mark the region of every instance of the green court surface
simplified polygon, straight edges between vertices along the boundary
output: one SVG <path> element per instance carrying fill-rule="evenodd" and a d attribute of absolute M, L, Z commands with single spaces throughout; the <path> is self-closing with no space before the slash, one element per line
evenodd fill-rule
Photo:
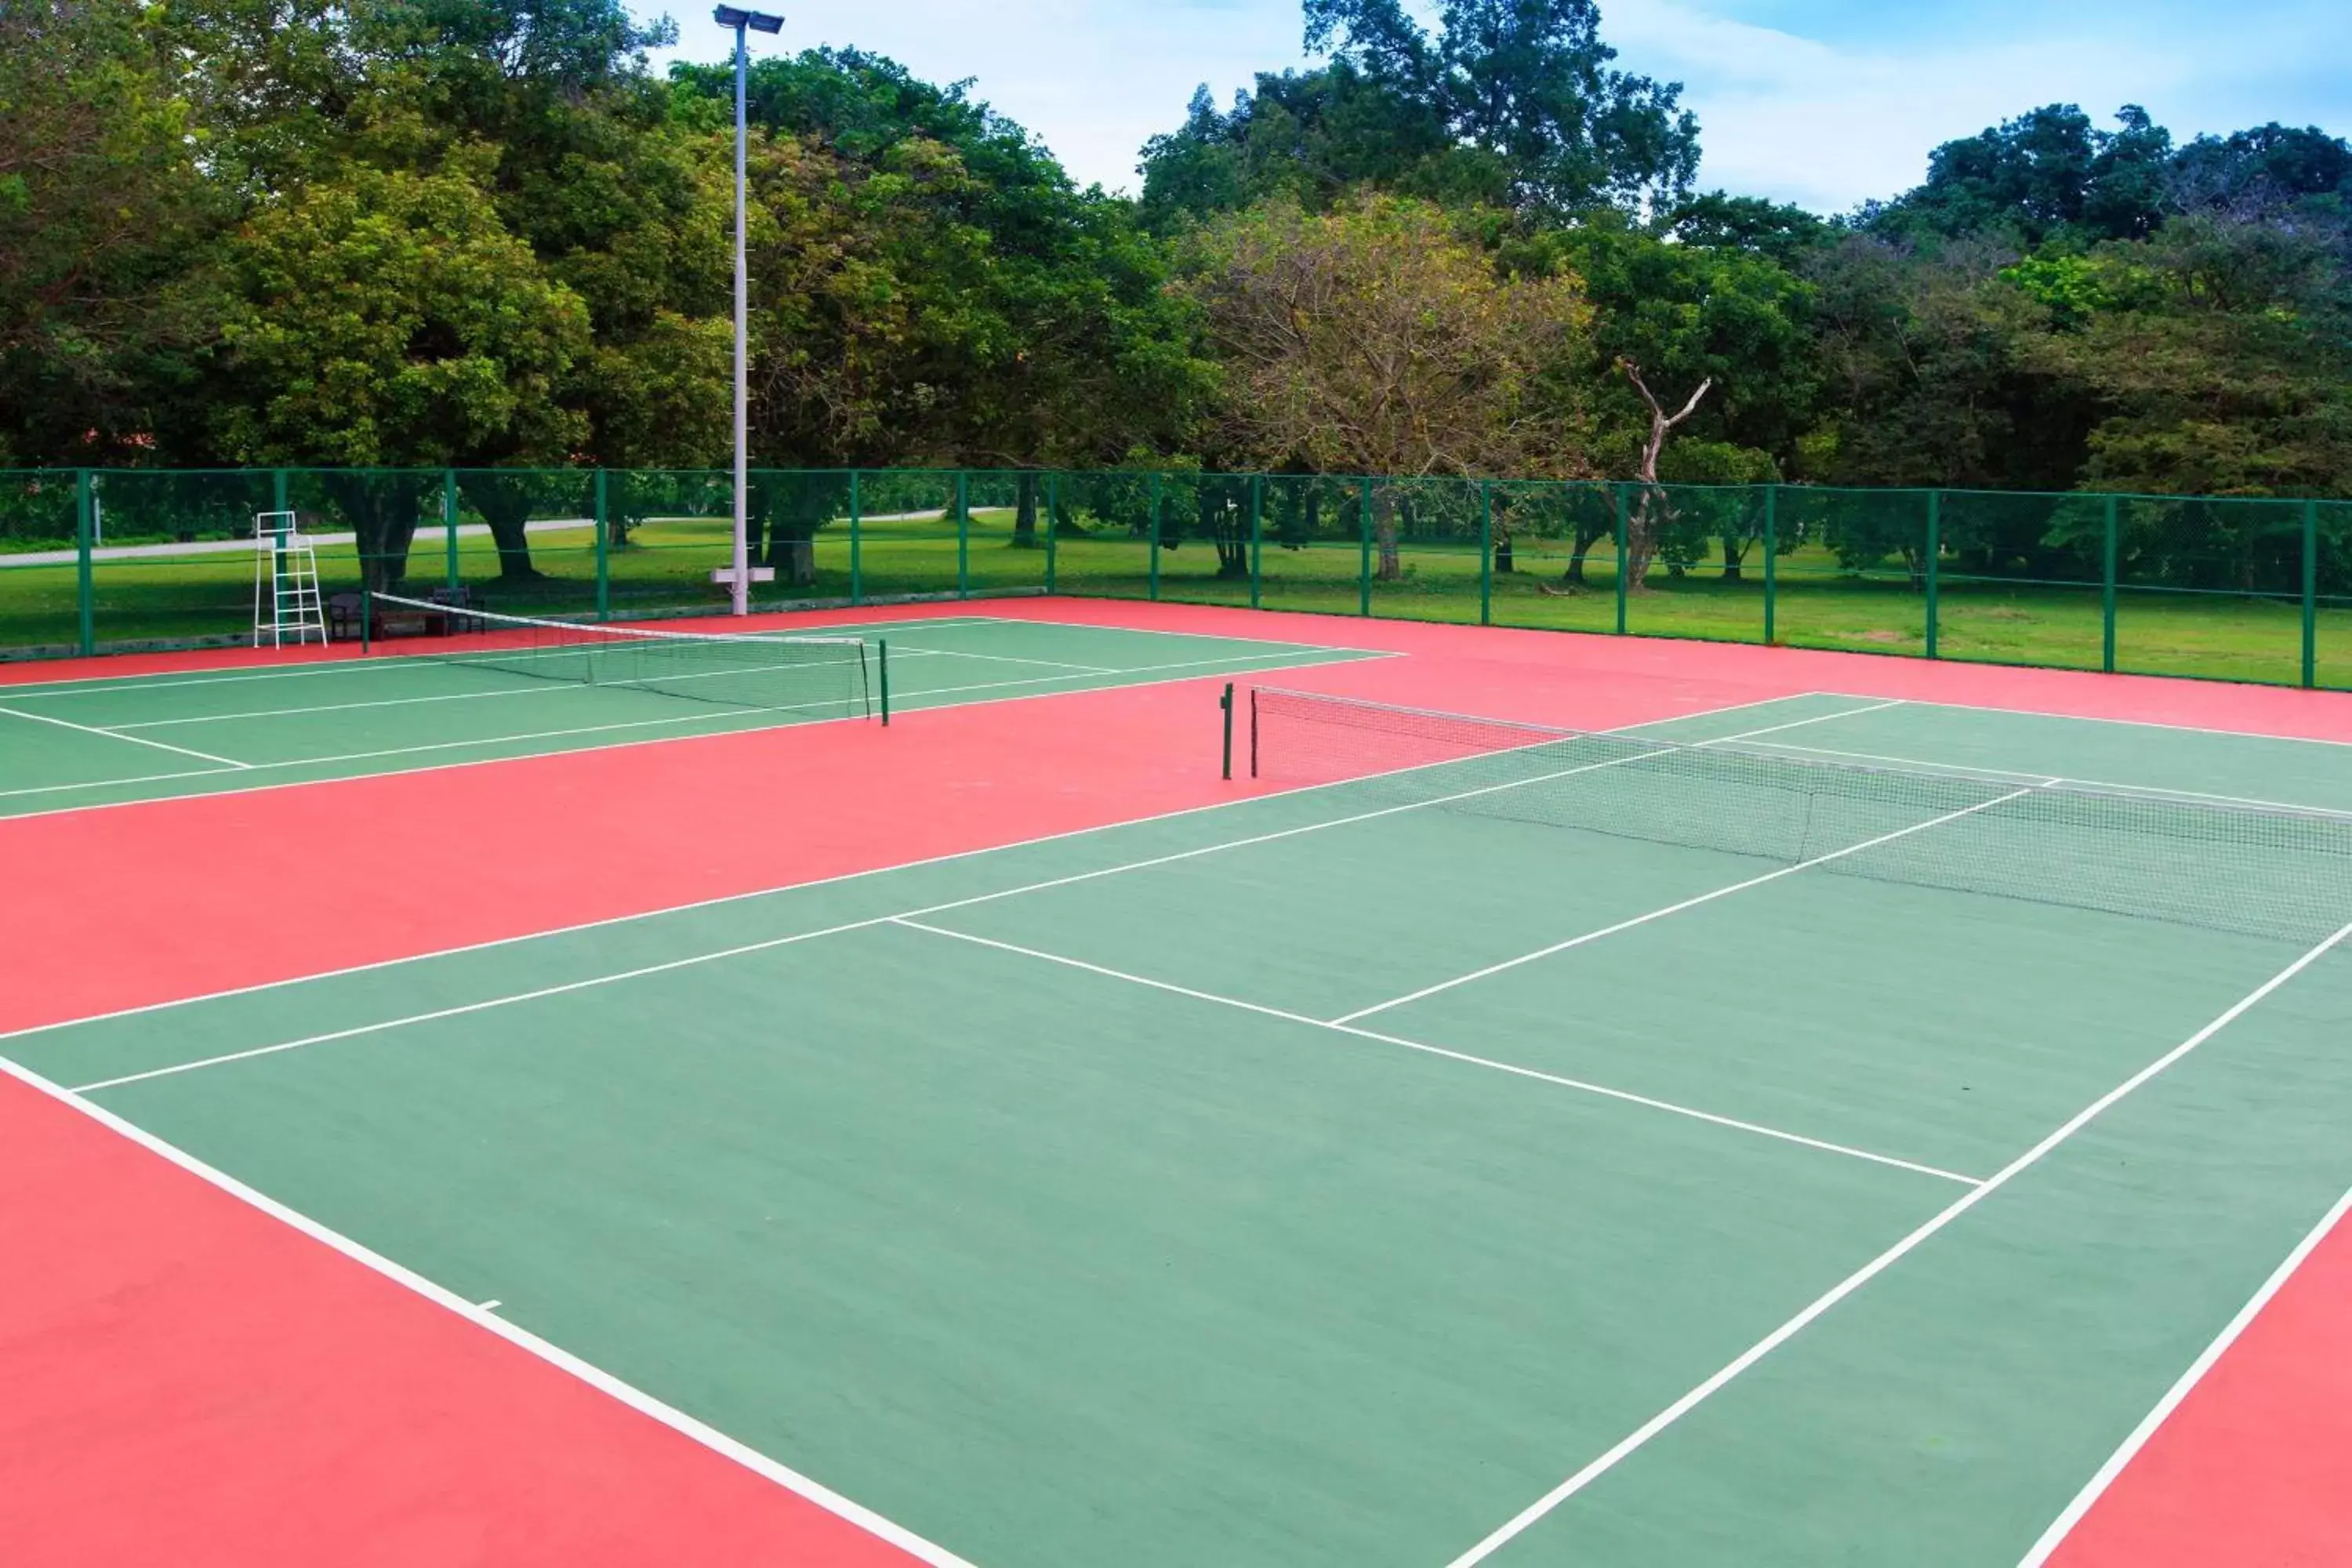
<path fill-rule="evenodd" d="M 1968 806 L 1881 815 L 1868 831 L 1917 860 L 1875 862 L 1805 816 L 1806 857 L 1740 851 L 1762 796 L 1644 785 L 1538 759 L 1499 780 L 1494 759 L 1321 786 L 1007 848 L 19 1035 L 0 1050 L 205 1162 L 937 1543 L 940 1560 L 991 1565 L 2012 1564 L 2352 1180 L 2352 966 L 2325 922 L 2352 920 L 2342 863 L 2310 864 L 2273 897 L 2252 848 L 2184 828 L 2144 868 L 2147 914 L 2101 907 L 2096 840 Z M 2352 805 L 2352 748 L 1815 694 L 1653 727 L 1648 735 L 2306 805 Z M 1574 799 L 1594 808 L 1722 814 L 1682 841 L 1573 825 Z"/>
<path fill-rule="evenodd" d="M 273 784 L 332 779 L 854 716 L 880 696 L 878 655 L 854 701 L 850 679 L 814 684 L 790 671 L 748 702 L 742 683 L 722 669 L 719 683 L 653 689 L 533 676 L 521 665 L 478 662 L 477 638 L 418 637 L 383 657 L 295 665 L 239 665 L 232 653 L 185 673 L 0 686 L 0 816 Z M 887 644 L 891 705 L 900 710 L 1378 657 L 1355 650 L 1252 639 L 974 616 L 816 626 L 810 633 Z"/>

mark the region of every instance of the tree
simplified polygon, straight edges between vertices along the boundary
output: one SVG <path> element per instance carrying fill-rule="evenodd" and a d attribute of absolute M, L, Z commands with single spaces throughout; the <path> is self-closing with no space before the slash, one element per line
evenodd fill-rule
<path fill-rule="evenodd" d="M 2100 132 L 2077 105 L 2055 104 L 2035 110 L 1969 138 L 1944 143 L 1930 153 L 1927 179 L 1922 185 L 1885 206 L 1867 210 L 1871 226 L 1885 233 L 1946 237 L 1998 236 L 2029 247 L 2061 235 L 2086 240 L 2143 237 L 2162 222 L 2171 139 L 2138 105 L 2126 105 L 2117 114 L 2120 131 Z"/>
<path fill-rule="evenodd" d="M 565 375 L 587 346 L 588 315 L 576 294 L 546 277 L 529 249 L 504 229 L 484 182 L 486 152 L 459 151 L 437 172 L 421 174 L 352 164 L 257 215 L 232 243 L 227 259 L 233 294 L 224 315 L 216 429 L 221 449 L 239 462 L 405 468 L 505 462 L 562 462 L 584 431 L 584 423 L 556 396 Z M 371 589 L 401 580 L 429 474 L 334 479 L 358 534 Z"/>
<path fill-rule="evenodd" d="M 1328 214 L 1311 216 L 1286 202 L 1233 216 L 1209 227 L 1196 241 L 1185 292 L 1202 310 L 1209 340 L 1226 365 L 1222 436 L 1237 459 L 1269 468 L 1400 476 L 1574 473 L 1584 468 L 1582 426 L 1567 368 L 1580 357 L 1591 315 L 1572 274 L 1507 279 L 1433 205 L 1398 197 L 1370 197 Z M 1401 575 L 1392 500 L 1375 501 L 1382 579 Z"/>
<path fill-rule="evenodd" d="M 205 338 L 210 283 L 206 247 L 233 213 L 221 193 L 206 182 L 188 73 L 159 10 L 38 2 L 0 7 L 0 462 L 16 447 L 31 458 L 107 461 L 153 445 L 158 385 L 185 374 L 185 360 Z"/>

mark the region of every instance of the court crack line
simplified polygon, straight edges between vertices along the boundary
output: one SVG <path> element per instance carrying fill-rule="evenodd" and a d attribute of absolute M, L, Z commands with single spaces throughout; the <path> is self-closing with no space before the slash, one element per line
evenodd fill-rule
<path fill-rule="evenodd" d="M 1297 1013 L 1159 980 L 906 917 L 892 917 L 888 923 L 1060 965 L 1141 986 L 1358 1038 L 1393 1046 L 1418 1053 L 1654 1110 L 1725 1128 L 1971 1186 L 1978 1185 L 1978 1178 L 1848 1145 L 1818 1139 L 1589 1081 Z"/>
<path fill-rule="evenodd" d="M 2034 1166 L 2105 1111 L 2210 1040 L 2352 936 L 2350 923 L 2315 945 L 2193 1035 L 2088 1105 L 2011 1162 L 1858 1269 L 1449 1563 L 1445 1568 L 1474 1568 L 1645 1446 L 1759 1362 L 1979 1205 Z"/>

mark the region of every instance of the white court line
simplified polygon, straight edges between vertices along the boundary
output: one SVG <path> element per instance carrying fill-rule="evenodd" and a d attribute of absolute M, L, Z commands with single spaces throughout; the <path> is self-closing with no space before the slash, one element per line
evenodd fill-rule
<path fill-rule="evenodd" d="M 448 1016 L 482 1011 L 489 1008 L 790 945 L 811 937 L 836 934 L 905 918 L 916 918 L 1173 863 L 1367 821 L 1547 780 L 1562 774 L 1544 775 L 1363 812 L 1215 843 L 887 915 L 768 940 L 564 984 L 304 1038 L 214 1057 L 80 1086 L 77 1093 L 166 1076 Z M 834 885 L 893 871 L 936 865 L 1109 831 L 1113 828 L 1169 821 L 1206 812 L 1225 810 L 1236 803 L 1222 802 L 1130 822 L 1104 825 L 989 848 L 958 852 L 898 866 L 855 872 L 806 883 L 721 897 L 642 914 L 615 917 L 552 931 L 467 945 L 408 958 L 382 961 L 319 974 L 233 988 L 202 996 L 144 1005 L 99 1015 L 0 1033 L 1 1042 L 102 1021 L 143 1015 L 194 1003 L 245 995 L 341 976 L 657 918 L 663 915 L 702 910 L 778 893 Z M 1439 762 L 1395 771 L 1401 774 L 1450 764 Z M 1350 780 L 1294 792 L 1299 795 L 1361 781 Z M 1767 699 L 1739 706 L 1749 707 L 1788 699 Z M 1721 710 L 1680 718 L 1711 717 Z M 1680 721 L 1647 721 L 1650 725 Z"/>
<path fill-rule="evenodd" d="M 1339 645 L 1302 644 L 1276 639 L 1257 638 L 1223 632 L 1195 632 L 1106 623 L 1076 622 L 1059 619 L 1010 616 L 986 616 L 971 617 L 989 626 L 1046 626 L 1098 632 L 1213 641 L 1247 643 L 1274 647 L 1312 647 L 1371 655 L 1395 656 L 1400 650 L 1362 648 Z M 1197 605 L 1183 607 L 1203 609 L 1246 609 L 1245 605 Z M 1108 604 L 1154 603 L 1149 600 L 1104 600 L 1091 602 Z"/>
<path fill-rule="evenodd" d="M 2067 775 L 2051 781 L 2159 802 L 2215 803 L 2291 812 L 2305 815 L 2348 815 L 2333 808 L 2315 805 Z M 2042 779 L 2043 774 L 1913 758 L 1885 753 L 1832 749 L 1791 742 L 1762 742 L 1764 749 L 1830 757 L 1900 764 L 1952 775 L 1999 779 L 2011 782 Z"/>
<path fill-rule="evenodd" d="M 2300 1268 L 2352 1210 L 2352 1190 L 2347 1190 L 2300 1242 L 2129 1435 L 2021 1560 L 2020 1568 L 2040 1568 L 2172 1414 Z"/>
<path fill-rule="evenodd" d="M 207 666 L 152 679 L 100 675 L 43 682 L 0 683 L 0 695 L 11 700 L 26 698 L 77 697 L 267 680 L 373 673 L 435 662 L 431 654 L 411 653 L 345 657 L 257 670 L 239 670 L 232 666 Z M 1004 624 L 999 617 L 962 616 L 878 622 L 831 623 L 808 628 L 804 633 L 776 631 L 736 635 L 757 637 L 822 636 L 903 626 L 953 626 L 968 621 L 979 626 Z M 646 621 L 571 622 L 592 629 L 596 626 L 648 629 Z"/>
<path fill-rule="evenodd" d="M 1768 1138 L 1967 1185 L 1978 1185 L 1978 1178 L 1855 1147 L 1824 1141 L 1577 1079 L 1549 1073 L 1524 1066 L 1327 1020 L 1165 982 L 901 916 L 888 923 L 1068 967 L 1105 977 L 1349 1037 L 1398 1047 L 1408 1050 Z"/>
<path fill-rule="evenodd" d="M 726 708 L 654 720 L 633 721 L 551 731 L 501 733 L 479 738 L 375 751 L 280 760 L 268 763 L 235 764 L 241 770 L 255 772 L 339 764 L 346 763 L 598 733 L 696 723 L 731 722 L 728 733 L 788 727 L 749 722 L 761 713 L 797 711 L 803 709 L 840 706 L 837 698 L 768 709 Z M 935 697 L 1088 679 L 1075 674 L 1057 677 L 1040 677 L 905 690 L 895 707 L 897 711 L 910 713 L 929 710 L 924 700 Z M 0 791 L 0 800 L 214 776 L 218 770 L 188 771 Z M 1260 664 L 1234 673 L 1244 674 L 1266 670 L 1315 668 L 1324 663 L 1358 662 L 1358 657 L 1338 659 L 1313 659 L 1288 665 Z M 1188 675 L 1147 681 L 1123 680 L 1092 689 L 1121 689 L 1170 683 L 1199 678 Z M 579 746 L 559 753 L 531 752 L 510 758 L 482 759 L 486 762 L 522 761 L 543 755 L 572 755 L 608 748 Z M 150 799 L 176 797 L 143 797 L 138 800 L 98 803 L 94 805 L 60 807 L 60 813 L 146 804 Z M 1183 664 L 1139 667 L 1128 674 L 1146 674 L 1192 668 Z M 55 813 L 30 812 L 0 816 L 0 821 L 16 821 Z M 1218 664 L 1263 656 L 1234 655 L 1199 663 Z M 391 776 L 436 770 L 430 767 L 358 776 Z M 249 792 L 248 790 L 206 792 L 205 798 Z M 865 714 L 840 721 L 822 721 L 864 722 Z M 250 789 L 283 787 L 266 784 Z M 480 765 L 477 763 L 457 763 L 448 766 Z M 302 780 L 295 783 L 333 782 Z"/>
<path fill-rule="evenodd" d="M 48 724 L 84 733 L 173 752 L 221 764 L 232 770 L 245 770 L 254 765 L 225 757 L 142 737 L 81 724 L 50 716 L 26 712 L 9 707 L 0 707 L 0 713 L 29 721 Z"/>
<path fill-rule="evenodd" d="M 935 1568 L 973 1568 L 967 1561 L 568 1351 L 469 1301 L 428 1279 L 207 1163 L 142 1128 L 2 1057 L 0 1072 L 72 1109 L 219 1190 L 582 1381 L 596 1390 L 768 1479 Z"/>
<path fill-rule="evenodd" d="M 2157 729 L 2242 740 L 2340 747 L 2352 746 L 2352 741 L 2308 736 L 2283 735 L 2266 731 L 2232 730 L 2176 722 L 2049 711 L 2039 710 L 1963 703 L 1916 698 L 1904 700 L 1908 705 L 1978 713 Z M 1853 693 L 1828 693 L 1843 697 L 1859 697 Z M 2263 688 L 2267 690 L 2294 689 L 2291 688 Z"/>
<path fill-rule="evenodd" d="M 2037 785 L 2023 788 L 1754 877 L 1711 890 L 1612 924 L 1339 1016 L 1331 1022 L 1346 1024 L 1497 974 L 1687 910 L 2009 803 L 2033 793 Z"/>
<path fill-rule="evenodd" d="M 567 679 L 540 680 L 526 673 L 520 677 L 535 684 L 490 690 L 446 693 L 142 721 L 111 726 L 116 731 L 238 721 L 295 717 L 331 712 L 482 700 L 534 697 L 614 690 L 635 690 L 656 696 L 665 695 L 664 687 L 687 681 L 730 678 L 774 670 L 803 670 L 825 668 L 827 660 L 803 663 L 684 672 L 659 676 L 659 687 L 631 679 L 602 683 Z M 1010 659 L 990 655 L 966 655 L 946 650 L 909 648 L 898 658 L 968 658 L 987 661 L 1045 665 L 1097 674 L 1122 674 L 1117 669 L 1043 660 Z M 437 668 L 472 668 L 493 674 L 506 672 L 506 660 L 492 653 L 478 662 L 467 658 L 428 661 Z M 738 704 L 747 711 L 782 711 L 830 705 L 834 699 L 761 709 Z M 548 657 L 568 657 L 580 649 L 551 650 Z M 864 663 L 845 658 L 830 662 L 845 668 Z M 920 697 L 924 691 L 909 688 L 909 695 Z"/>
<path fill-rule="evenodd" d="M 2092 1102 L 2007 1165 L 1862 1267 L 1452 1562 L 1446 1568 L 1474 1568 L 1643 1447 L 1762 1359 L 2061 1146 L 2104 1112 L 2215 1037 L 2352 936 L 2352 924 L 2347 924 L 2294 961 L 2195 1034 Z"/>

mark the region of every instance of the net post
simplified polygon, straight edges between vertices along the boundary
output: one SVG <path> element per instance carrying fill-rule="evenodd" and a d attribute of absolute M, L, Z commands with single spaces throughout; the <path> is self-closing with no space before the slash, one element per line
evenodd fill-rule
<path fill-rule="evenodd" d="M 2305 689 L 2315 689 L 2317 653 L 2318 501 L 2306 498 L 2304 510 L 2302 579 L 2302 642 L 2301 683 Z"/>
<path fill-rule="evenodd" d="M 1234 700 L 1234 684 L 1227 681 L 1223 687 L 1220 700 L 1223 733 L 1221 775 L 1223 780 L 1229 781 L 1233 778 Z"/>
<path fill-rule="evenodd" d="M 877 638 L 881 724 L 887 728 L 890 721 L 890 692 L 887 638 Z"/>
<path fill-rule="evenodd" d="M 955 503 L 957 517 L 957 531 L 958 597 L 962 600 L 970 598 L 969 555 L 971 526 L 968 474 L 965 470 L 957 469 L 955 485 Z"/>
<path fill-rule="evenodd" d="M 1764 501 L 1764 644 L 1769 647 L 1777 645 L 1777 498 L 1780 485 L 1776 482 L 1767 486 Z"/>
<path fill-rule="evenodd" d="M 1359 614 L 1369 618 L 1371 613 L 1371 563 L 1373 532 L 1372 511 L 1372 480 L 1368 477 L 1360 480 L 1360 549 Z"/>
<path fill-rule="evenodd" d="M 849 475 L 849 536 L 850 596 L 853 608 L 863 605 L 862 563 L 862 472 L 853 468 Z"/>
<path fill-rule="evenodd" d="M 458 544 L 458 493 L 455 468 L 444 468 L 443 473 L 443 504 L 445 537 L 446 584 L 453 591 L 459 587 L 460 573 Z"/>
<path fill-rule="evenodd" d="M 86 468 L 76 470 L 76 521 L 77 606 L 79 650 L 85 657 L 95 653 L 94 562 L 95 520 L 95 496 L 91 471 Z"/>
<path fill-rule="evenodd" d="M 1258 689 L 1253 687 L 1250 691 L 1249 758 L 1249 775 L 1254 779 L 1259 776 L 1259 725 Z"/>
<path fill-rule="evenodd" d="M 1048 596 L 1056 590 L 1056 552 L 1059 475 L 1058 470 L 1046 476 L 1045 585 Z"/>
<path fill-rule="evenodd" d="M 369 656 L 372 647 L 373 593 L 366 584 L 364 563 L 362 559 L 362 582 L 359 596 L 359 617 L 362 657 Z"/>
<path fill-rule="evenodd" d="M 1480 626 L 1492 626 L 1491 607 L 1493 586 L 1493 510 L 1490 481 L 1483 479 L 1479 481 L 1481 514 Z"/>
<path fill-rule="evenodd" d="M 2104 498 L 2103 560 L 2102 574 L 2103 672 L 2113 674 L 2116 670 L 2117 594 L 2119 551 L 2119 523 L 2117 498 L 2112 492 Z"/>
<path fill-rule="evenodd" d="M 1150 510 L 1149 563 L 1149 599 L 1156 603 L 1160 597 L 1160 575 L 1164 493 L 1164 476 L 1155 470 L 1150 478 Z"/>
<path fill-rule="evenodd" d="M 1626 486 L 1622 481 L 1612 484 L 1614 510 L 1615 586 L 1614 632 L 1623 636 L 1628 628 L 1628 595 L 1629 513 Z"/>
<path fill-rule="evenodd" d="M 1250 482 L 1250 540 L 1249 543 L 1250 607 L 1255 610 L 1261 607 L 1262 553 L 1261 550 L 1264 475 L 1252 475 Z"/>
<path fill-rule="evenodd" d="M 1925 656 L 1931 660 L 1938 658 L 1939 624 L 1940 490 L 1929 490 L 1926 525 L 1925 566 L 1926 618 L 1925 625 Z"/>
<path fill-rule="evenodd" d="M 608 470 L 601 467 L 593 473 L 593 494 L 595 563 L 595 615 L 600 623 L 610 619 L 610 604 Z"/>

